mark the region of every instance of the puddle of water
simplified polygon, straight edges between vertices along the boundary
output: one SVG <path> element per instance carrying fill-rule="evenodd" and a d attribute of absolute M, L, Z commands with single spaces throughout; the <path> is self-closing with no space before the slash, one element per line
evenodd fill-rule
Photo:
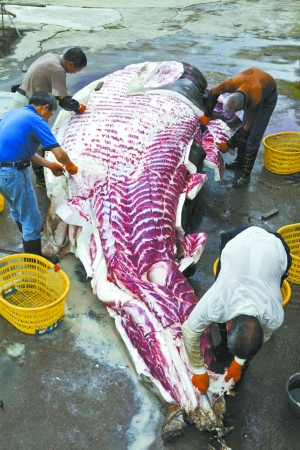
<path fill-rule="evenodd" d="M 185 10 L 189 10 L 196 11 L 194 10 L 201 11 L 212 11 L 229 10 L 233 10 L 237 9 L 237 6 L 234 5 L 224 4 L 223 5 L 218 3 L 217 5 L 211 4 L 213 5 L 207 4 L 209 5 L 202 4 L 185 8 Z"/>
<path fill-rule="evenodd" d="M 93 81 L 122 68 L 127 65 L 146 61 L 173 60 L 183 61 L 194 65 L 202 71 L 208 80 L 209 86 L 225 80 L 243 70 L 256 65 L 270 74 L 277 80 L 291 84 L 281 84 L 279 92 L 292 98 L 297 97 L 298 92 L 295 83 L 300 76 L 298 42 L 294 39 L 280 39 L 257 37 L 249 33 L 240 33 L 233 39 L 219 38 L 212 34 L 199 36 L 184 30 L 173 36 L 171 41 L 168 36 L 155 38 L 150 41 L 140 40 L 128 43 L 128 49 L 118 49 L 109 47 L 95 54 L 88 55 L 88 67 L 77 76 L 68 76 L 67 81 L 70 93 L 72 94 Z M 2 78 L 2 91 L 11 87 Z M 203 8 L 215 9 L 217 5 L 199 5 Z M 33 57 L 26 60 L 27 67 L 37 58 Z"/>
<path fill-rule="evenodd" d="M 5 113 L 9 111 L 12 107 L 13 99 L 13 94 L 8 92 L 0 92 L 0 100 L 1 104 L 0 109 L 0 119 L 2 118 Z"/>
<path fill-rule="evenodd" d="M 7 346 L 7 342 L 5 340 L 1 342 L 0 346 L 1 352 L 5 355 L 12 361 L 16 364 L 20 366 L 23 365 L 25 357 L 25 345 L 20 343 L 15 343 Z"/>
<path fill-rule="evenodd" d="M 79 80 L 74 84 L 72 84 L 72 89 L 76 92 L 89 84 L 94 81 L 104 77 L 105 76 L 110 72 L 103 72 L 99 66 L 99 71 L 95 71 L 84 74 L 82 74 Z"/>
<path fill-rule="evenodd" d="M 11 357 L 15 358 L 19 357 L 24 356 L 23 354 L 25 349 L 25 345 L 24 344 L 16 343 L 11 345 L 6 348 L 6 354 Z"/>
<path fill-rule="evenodd" d="M 150 41 L 140 40 L 128 43 L 128 48 L 121 50 L 109 47 L 96 54 L 88 55 L 88 67 L 81 73 L 79 78 L 68 77 L 68 84 L 74 92 L 95 80 L 100 78 L 111 72 L 124 68 L 126 65 L 149 61 L 177 60 L 192 64 L 201 70 L 208 80 L 209 85 L 223 81 L 243 70 L 256 65 L 272 75 L 276 80 L 280 80 L 285 83 L 291 83 L 292 90 L 285 85 L 284 93 L 292 97 L 298 93 L 294 83 L 300 76 L 298 42 L 293 39 L 270 39 L 257 37 L 249 33 L 240 33 L 233 39 L 219 38 L 212 34 L 199 37 L 187 31 L 182 31 L 175 35 L 170 40 L 168 36 L 155 38 Z M 230 59 L 230 66 L 227 64 Z"/>
<path fill-rule="evenodd" d="M 155 441 L 157 437 L 157 431 L 156 429 L 161 417 L 160 411 L 158 409 L 156 405 L 143 394 L 137 400 L 139 404 L 139 410 L 137 414 L 133 416 L 131 422 L 130 427 L 126 434 L 129 441 L 128 450 L 138 450 L 143 449 L 145 450 L 151 446 Z M 140 402 L 140 398 L 143 398 L 142 402 Z"/>
<path fill-rule="evenodd" d="M 82 318 L 79 336 L 75 340 L 75 345 L 83 350 L 86 355 L 102 364 L 106 364 L 116 369 L 119 368 L 124 369 L 129 368 L 128 361 L 124 362 L 124 358 L 122 357 L 120 352 L 119 343 L 115 342 L 115 338 L 113 334 L 110 334 L 105 337 L 102 331 L 102 326 L 95 320 L 85 315 Z"/>
<path fill-rule="evenodd" d="M 230 39 L 218 38 L 214 36 L 205 36 L 201 38 L 201 47 L 205 46 L 209 46 L 209 51 L 206 55 L 200 50 L 201 59 L 197 56 L 191 56 L 189 62 L 200 68 L 200 63 L 204 72 L 215 72 L 225 74 L 225 79 L 230 77 L 243 70 L 256 65 L 256 60 L 259 60 L 259 68 L 271 74 L 275 79 L 279 79 L 294 82 L 299 73 L 299 57 L 296 40 L 292 39 L 265 39 L 259 38 L 247 33 L 241 33 L 236 36 L 234 40 Z M 230 66 L 228 67 L 227 62 L 230 58 Z M 222 65 L 224 60 L 227 65 Z"/>
<path fill-rule="evenodd" d="M 2 38 L 0 42 L 0 59 L 4 60 L 7 55 L 9 55 L 14 44 L 20 40 L 19 36 L 14 27 L 10 26 L 4 26 L 4 28 L 2 23 Z"/>
<path fill-rule="evenodd" d="M 3 382 L 6 380 L 12 379 L 15 374 L 17 373 L 18 365 L 17 363 L 7 356 L 5 352 L 0 351 L 0 385 L 1 387 L 1 382 Z"/>
<path fill-rule="evenodd" d="M 139 411 L 133 416 L 129 428 L 126 432 L 127 439 L 129 444 L 127 448 L 130 450 L 138 450 L 142 448 L 145 450 L 155 441 L 157 434 L 157 428 L 161 418 L 161 414 L 160 410 L 161 406 L 158 402 L 144 386 L 138 383 L 136 373 L 134 368 L 126 353 L 123 343 L 111 329 L 107 328 L 105 333 L 105 325 L 103 332 L 102 322 L 101 325 L 93 319 L 85 315 L 82 319 L 80 332 L 75 341 L 75 345 L 80 348 L 88 357 L 94 359 L 96 368 L 98 361 L 102 365 L 108 365 L 115 371 L 124 371 L 124 377 L 131 379 L 136 390 L 133 393 L 134 403 L 138 405 Z"/>

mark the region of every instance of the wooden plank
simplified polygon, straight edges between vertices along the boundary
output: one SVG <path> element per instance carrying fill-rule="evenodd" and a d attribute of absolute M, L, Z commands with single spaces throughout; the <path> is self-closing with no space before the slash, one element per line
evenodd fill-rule
<path fill-rule="evenodd" d="M 277 209 L 274 209 L 270 210 L 270 211 L 263 214 L 261 218 L 264 220 L 265 220 L 277 214 L 278 214 L 279 210 Z"/>

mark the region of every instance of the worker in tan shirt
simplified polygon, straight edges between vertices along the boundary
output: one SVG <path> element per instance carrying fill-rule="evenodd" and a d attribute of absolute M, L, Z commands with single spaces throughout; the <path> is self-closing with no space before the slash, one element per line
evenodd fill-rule
<path fill-rule="evenodd" d="M 85 106 L 74 99 L 68 93 L 66 83 L 66 74 L 74 74 L 84 69 L 87 64 L 87 59 L 85 53 L 79 47 L 75 47 L 68 50 L 65 54 L 61 55 L 50 53 L 45 54 L 32 63 L 25 75 L 21 85 L 14 87 L 16 89 L 13 102 L 13 110 L 27 105 L 30 97 L 37 92 L 41 91 L 50 93 L 56 97 L 61 107 L 67 111 L 73 111 L 82 115 L 85 110 Z M 45 182 L 44 178 L 43 167 L 35 164 L 31 164 L 36 177 L 36 183 L 37 187 L 45 187 Z M 37 153 L 43 157 L 45 152 L 40 147 Z"/>
<path fill-rule="evenodd" d="M 267 73 L 257 68 L 249 68 L 210 90 L 207 99 L 204 114 L 200 117 L 200 121 L 203 125 L 207 125 L 211 119 L 213 110 L 216 106 L 217 100 L 220 94 L 231 93 L 225 100 L 223 106 L 224 111 L 230 113 L 234 113 L 240 110 L 244 110 L 242 125 L 228 141 L 219 143 L 219 148 L 223 153 L 227 152 L 230 148 L 237 148 L 237 156 L 233 161 L 224 165 L 228 169 L 243 169 L 242 174 L 234 184 L 237 187 L 245 185 L 249 183 L 252 169 L 265 131 L 277 102 L 278 97 L 275 80 Z"/>

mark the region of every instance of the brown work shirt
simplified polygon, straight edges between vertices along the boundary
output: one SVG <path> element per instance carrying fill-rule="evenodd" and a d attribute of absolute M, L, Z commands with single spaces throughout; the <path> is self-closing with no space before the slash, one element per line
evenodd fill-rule
<path fill-rule="evenodd" d="M 220 95 L 226 93 L 242 92 L 245 96 L 246 100 L 243 110 L 247 112 L 247 124 L 252 127 L 259 117 L 263 106 L 264 100 L 274 92 L 276 88 L 276 83 L 272 76 L 265 72 L 257 68 L 251 68 L 241 72 L 235 76 L 213 88 L 211 93 Z"/>
<path fill-rule="evenodd" d="M 25 75 L 20 88 L 26 92 L 26 96 L 30 98 L 35 93 L 41 91 L 51 93 L 55 96 L 60 97 L 64 97 L 68 95 L 66 84 L 66 74 L 64 57 L 57 54 L 49 53 L 42 56 L 32 63 Z"/>

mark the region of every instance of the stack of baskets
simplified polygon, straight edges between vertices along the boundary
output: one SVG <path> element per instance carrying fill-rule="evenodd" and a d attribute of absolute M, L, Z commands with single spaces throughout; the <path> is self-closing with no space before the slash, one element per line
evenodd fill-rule
<path fill-rule="evenodd" d="M 271 172 L 279 174 L 291 174 L 300 171 L 300 132 L 283 132 L 266 136 L 263 140 L 264 150 L 264 166 Z"/>
<path fill-rule="evenodd" d="M 29 334 L 40 334 L 51 331 L 59 324 L 61 319 L 64 314 L 64 306 L 65 300 L 70 288 L 70 282 L 68 277 L 59 267 L 52 264 L 44 258 L 36 255 L 23 253 L 11 255 L 0 259 L 0 314 L 19 330 Z"/>

